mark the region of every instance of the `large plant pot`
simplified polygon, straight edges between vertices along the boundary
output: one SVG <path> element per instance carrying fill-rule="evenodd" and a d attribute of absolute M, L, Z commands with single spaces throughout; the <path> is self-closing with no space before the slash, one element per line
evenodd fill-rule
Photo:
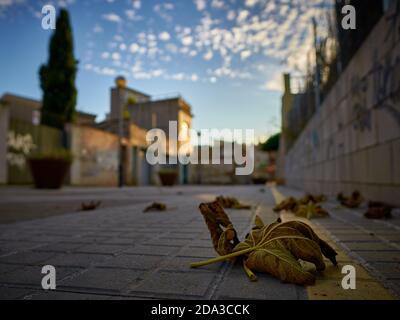
<path fill-rule="evenodd" d="M 58 189 L 62 187 L 64 181 L 70 167 L 71 163 L 70 161 L 59 159 L 30 159 L 28 160 L 34 182 L 35 187 L 39 189 Z"/>
<path fill-rule="evenodd" d="M 176 183 L 178 175 L 176 172 L 167 172 L 169 173 L 163 172 L 159 172 L 159 177 L 163 186 L 174 186 Z"/>

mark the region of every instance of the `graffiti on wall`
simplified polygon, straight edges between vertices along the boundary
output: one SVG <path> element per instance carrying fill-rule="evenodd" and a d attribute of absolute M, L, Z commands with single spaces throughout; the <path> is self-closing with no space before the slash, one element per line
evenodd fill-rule
<path fill-rule="evenodd" d="M 400 56 L 393 56 L 389 55 L 385 60 L 380 62 L 376 59 L 377 54 L 375 54 L 374 69 L 373 75 L 374 83 L 373 89 L 374 101 L 374 107 L 377 109 L 383 109 L 389 112 L 400 126 Z"/>
<path fill-rule="evenodd" d="M 36 144 L 34 143 L 33 138 L 31 134 L 23 134 L 17 133 L 13 131 L 9 131 L 7 138 L 7 144 L 8 148 L 7 153 L 7 160 L 10 165 L 23 169 L 26 163 L 26 158 L 31 152 L 37 148 Z"/>
<path fill-rule="evenodd" d="M 372 128 L 371 114 L 371 110 L 367 106 L 367 95 L 369 86 L 368 83 L 368 77 L 366 76 L 360 79 L 357 75 L 353 75 L 351 81 L 351 90 L 350 90 L 352 101 L 352 109 L 354 117 L 353 127 L 354 129 L 362 132 L 365 131 L 370 131 Z"/>

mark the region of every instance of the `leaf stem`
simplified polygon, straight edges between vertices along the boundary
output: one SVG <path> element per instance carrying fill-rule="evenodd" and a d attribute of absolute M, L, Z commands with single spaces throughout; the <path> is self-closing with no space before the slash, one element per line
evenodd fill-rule
<path fill-rule="evenodd" d="M 196 263 L 193 263 L 189 266 L 192 268 L 198 268 L 212 264 L 225 261 L 237 257 L 244 255 L 253 251 L 257 248 L 253 247 L 240 251 L 236 252 L 223 256 L 218 257 L 208 260 Z"/>
<path fill-rule="evenodd" d="M 243 260 L 243 268 L 246 274 L 250 280 L 250 281 L 254 282 L 257 281 L 257 276 L 248 268 L 246 264 L 246 260 Z"/>

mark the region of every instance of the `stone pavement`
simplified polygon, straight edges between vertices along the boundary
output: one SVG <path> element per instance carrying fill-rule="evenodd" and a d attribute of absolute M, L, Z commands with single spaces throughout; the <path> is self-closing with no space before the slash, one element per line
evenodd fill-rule
<path fill-rule="evenodd" d="M 46 207 L 46 201 L 70 198 L 73 193 L 77 199 L 82 192 L 88 200 L 115 199 L 113 204 L 91 212 L 77 212 L 72 209 L 70 213 L 21 222 L 0 225 L 0 299 L 199 299 L 304 299 L 313 298 L 307 289 L 299 286 L 285 284 L 267 275 L 260 275 L 258 282 L 253 283 L 248 280 L 241 267 L 225 263 L 212 265 L 201 269 L 190 269 L 188 264 L 216 256 L 211 244 L 208 231 L 198 209 L 199 203 L 213 200 L 217 195 L 234 196 L 257 207 L 257 210 L 247 211 L 227 210 L 242 239 L 251 227 L 255 214 L 259 214 L 266 223 L 274 222 L 278 216 L 271 211 L 276 202 L 270 189 L 256 186 L 221 187 L 188 187 L 170 188 L 127 188 L 122 190 L 102 188 L 78 189 L 67 189 L 57 192 L 40 192 L 40 201 L 36 190 L 20 189 L 1 193 L 0 202 L 10 202 L 12 197 L 26 204 L 41 201 Z M 358 258 L 363 258 L 381 273 L 376 273 L 377 280 L 397 286 L 399 282 L 398 258 L 400 251 L 389 243 L 398 244 L 399 232 L 390 226 L 399 222 L 396 218 L 391 224 L 356 220 L 357 215 L 335 212 L 333 217 L 324 222 L 333 234 L 339 245 L 353 246 Z M 57 271 L 57 290 L 44 292 L 41 287 L 41 268 L 45 265 L 54 265 Z M 143 208 L 155 201 L 165 202 L 169 208 L 168 212 L 154 213 L 143 213 Z M 350 222 L 360 224 L 360 228 L 373 229 L 377 239 L 386 239 L 390 241 L 365 241 L 367 232 L 360 233 Z M 365 247 L 365 243 L 373 243 L 374 249 Z M 348 223 L 340 220 L 344 217 L 351 219 Z"/>
<path fill-rule="evenodd" d="M 312 224 L 322 229 L 334 243 L 342 249 L 349 256 L 351 263 L 357 263 L 367 270 L 369 274 L 386 288 L 396 297 L 400 298 L 400 214 L 399 210 L 393 211 L 393 218 L 389 220 L 372 220 L 364 218 L 363 214 L 367 211 L 367 204 L 365 203 L 358 209 L 352 210 L 341 207 L 333 198 L 322 205 L 330 214 L 329 218 L 318 219 L 312 220 Z M 302 197 L 304 193 L 281 187 L 277 190 L 286 196 Z"/>

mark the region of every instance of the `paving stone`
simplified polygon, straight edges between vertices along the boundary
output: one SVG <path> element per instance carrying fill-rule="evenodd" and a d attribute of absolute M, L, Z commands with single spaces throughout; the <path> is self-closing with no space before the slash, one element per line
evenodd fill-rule
<path fill-rule="evenodd" d="M 196 258 L 184 257 L 177 256 L 167 260 L 162 263 L 160 267 L 159 267 L 161 271 L 192 272 L 195 270 L 193 269 L 190 268 L 190 264 L 194 262 L 198 262 L 198 258 L 196 261 Z M 219 272 L 224 264 L 220 263 L 209 265 L 198 269 L 194 269 L 198 272 L 204 271 L 209 272 L 213 272 L 216 274 Z"/>
<path fill-rule="evenodd" d="M 338 241 L 347 242 L 370 242 L 376 240 L 376 238 L 374 235 L 370 235 L 370 234 L 365 233 L 363 234 L 355 234 L 357 235 L 351 234 L 346 234 L 334 235 L 340 240 Z"/>
<path fill-rule="evenodd" d="M 93 268 L 87 270 L 83 273 L 71 279 L 68 279 L 62 282 L 61 288 L 69 288 L 92 289 L 96 291 L 106 292 L 115 291 L 119 292 L 130 285 L 128 284 L 139 282 L 141 273 L 140 271 L 121 269 Z"/>
<path fill-rule="evenodd" d="M 55 266 L 56 267 L 66 266 L 71 267 L 78 267 L 85 268 L 95 263 L 98 263 L 110 258 L 110 255 L 93 254 L 75 253 L 71 253 L 67 254 L 59 254 L 45 261 L 46 264 Z"/>
<path fill-rule="evenodd" d="M 71 252 L 83 246 L 83 244 L 69 243 L 53 243 L 55 244 L 44 245 L 46 246 L 41 246 L 38 248 L 34 249 L 34 251 L 53 252 L 62 253 Z"/>
<path fill-rule="evenodd" d="M 0 244 L 0 255 L 3 255 L 9 253 L 15 252 L 26 251 L 41 246 L 40 244 L 29 242 L 31 241 L 2 241 Z"/>
<path fill-rule="evenodd" d="M 130 254 L 137 255 L 135 254 L 144 255 L 166 256 L 167 256 L 176 252 L 181 248 L 178 246 L 169 246 L 149 245 L 137 245 L 133 247 L 124 251 L 124 254 Z"/>
<path fill-rule="evenodd" d="M 21 299 L 25 296 L 30 294 L 33 291 L 31 289 L 17 288 L 13 288 L 2 286 L 0 286 L 0 300 L 14 300 Z"/>
<path fill-rule="evenodd" d="M 95 245 L 90 245 L 82 246 L 75 250 L 74 252 L 80 253 L 99 254 L 115 254 L 125 250 L 129 248 L 128 246 L 122 245 L 101 244 L 97 244 Z"/>
<path fill-rule="evenodd" d="M 214 281 L 215 275 L 211 273 L 199 272 L 184 273 L 168 272 L 157 272 L 146 278 L 137 286 L 131 287 L 130 294 L 148 294 L 149 296 L 162 297 L 174 296 L 174 295 L 190 297 L 204 297 L 208 288 Z"/>
<path fill-rule="evenodd" d="M 0 283 L 5 284 L 20 284 L 33 286 L 38 288 L 36 289 L 42 289 L 41 282 L 44 276 L 41 272 L 43 266 L 27 266 L 27 267 L 3 274 L 0 275 Z M 79 269 L 69 268 L 64 268 L 56 267 L 56 282 L 58 283 L 67 276 L 79 271 Z"/>
<path fill-rule="evenodd" d="M 190 239 L 189 241 L 185 239 L 171 239 L 162 238 L 158 239 L 151 239 L 144 242 L 142 243 L 148 245 L 167 246 L 184 246 L 190 243 Z"/>
<path fill-rule="evenodd" d="M 394 252 L 373 251 L 363 251 L 357 253 L 364 259 L 369 262 L 400 262 L 400 251 Z"/>
<path fill-rule="evenodd" d="M 47 291 L 46 293 L 34 294 L 26 299 L 31 300 L 109 300 L 115 297 L 108 295 L 96 294 L 92 294 L 73 292 L 68 292 L 60 291 L 54 290 L 56 291 Z"/>
<path fill-rule="evenodd" d="M 121 268 L 144 270 L 149 270 L 154 269 L 166 258 L 162 256 L 138 255 L 127 255 L 123 254 L 112 258 L 100 263 L 96 264 L 96 266 L 101 267 L 114 268 L 118 268 L 123 269 Z"/>
<path fill-rule="evenodd" d="M 2 274 L 10 272 L 15 270 L 20 269 L 24 267 L 23 265 L 4 264 L 0 264 L 0 274 Z"/>
<path fill-rule="evenodd" d="M 212 245 L 210 242 L 210 247 L 206 248 L 192 247 L 188 247 L 181 249 L 177 255 L 177 256 L 182 257 L 201 258 L 213 258 L 217 256 L 217 254 L 212 247 Z"/>
<path fill-rule="evenodd" d="M 55 255 L 54 253 L 40 252 L 21 252 L 14 254 L 0 257 L 0 263 L 18 264 L 27 265 L 37 265 L 42 263 Z"/>
<path fill-rule="evenodd" d="M 307 289 L 300 287 L 296 288 L 296 286 L 288 284 L 284 284 L 280 281 L 266 274 L 257 274 L 258 280 L 257 282 L 251 282 L 248 278 L 243 270 L 240 266 L 235 266 L 224 279 L 218 287 L 216 294 L 216 299 L 245 299 L 268 300 L 298 300 L 298 290 L 302 291 Z"/>
<path fill-rule="evenodd" d="M 377 250 L 390 251 L 396 251 L 396 248 L 385 243 L 381 242 L 349 242 L 345 241 L 345 246 L 354 251 L 373 251 Z"/>
<path fill-rule="evenodd" d="M 370 263 L 372 267 L 376 269 L 384 276 L 389 279 L 399 279 L 400 281 L 400 263 L 398 262 L 387 263 L 381 262 L 374 262 Z"/>

